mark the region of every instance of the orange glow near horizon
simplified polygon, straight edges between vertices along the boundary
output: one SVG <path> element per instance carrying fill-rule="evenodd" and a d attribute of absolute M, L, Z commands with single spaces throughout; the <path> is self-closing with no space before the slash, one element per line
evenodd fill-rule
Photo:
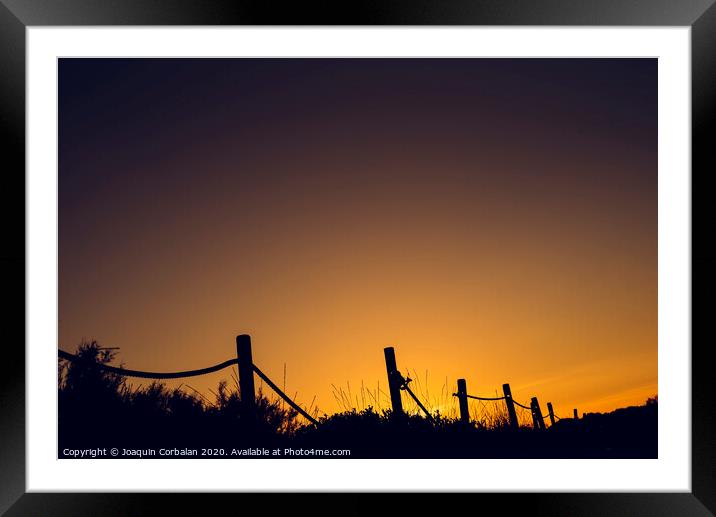
<path fill-rule="evenodd" d="M 120 347 L 118 358 L 128 369 L 173 371 L 207 367 L 235 356 L 235 335 L 251 334 L 254 362 L 281 387 L 286 364 L 286 392 L 301 404 L 317 406 L 322 414 L 345 409 L 333 396 L 333 386 L 350 392 L 355 406 L 375 405 L 370 394 L 381 388 L 380 406 L 389 408 L 383 347 L 395 346 L 399 370 L 412 376 L 431 407 L 449 413 L 458 407 L 452 396 L 457 378 L 465 378 L 470 394 L 493 396 L 508 382 L 516 399 L 524 404 L 537 395 L 544 414 L 549 401 L 561 417 L 640 404 L 657 393 L 657 241 L 656 150 L 642 148 L 607 128 L 575 131 L 587 122 L 556 110 L 554 127 L 532 113 L 514 113 L 510 127 L 482 120 L 482 133 L 443 134 L 447 127 L 438 112 L 430 124 L 407 123 L 399 133 L 394 122 L 411 107 L 399 105 L 395 114 L 382 114 L 376 106 L 361 119 L 365 106 L 358 104 L 313 113 L 308 122 L 297 123 L 299 115 L 253 126 L 250 135 L 224 121 L 216 134 L 198 114 L 164 122 L 165 112 L 158 108 L 144 124 L 158 133 L 157 154 L 99 134 L 86 146 L 96 149 L 75 159 L 73 141 L 60 148 L 74 175 L 83 171 L 82 194 L 60 193 L 60 348 L 72 352 L 82 339 L 97 339 L 101 345 Z M 230 380 L 229 369 L 214 374 L 169 384 L 189 386 L 210 398 L 219 380 Z M 207 138 L 189 140 L 184 134 L 191 128 Z M 654 182 L 648 189 L 631 175 Z"/>

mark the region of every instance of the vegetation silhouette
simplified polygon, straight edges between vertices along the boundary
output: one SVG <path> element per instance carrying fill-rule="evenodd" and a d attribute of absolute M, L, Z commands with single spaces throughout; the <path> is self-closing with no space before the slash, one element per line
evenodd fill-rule
<path fill-rule="evenodd" d="M 124 449 L 146 450 L 151 449 L 224 449 L 225 454 L 217 457 L 288 457 L 284 449 L 350 450 L 350 458 L 657 458 L 658 401 L 655 396 L 644 405 L 619 409 L 610 413 L 585 414 L 580 420 L 562 418 L 545 430 L 537 431 L 525 426 L 511 430 L 506 417 L 498 415 L 487 424 L 473 421 L 466 423 L 435 410 L 431 419 L 406 413 L 398 418 L 388 409 L 375 409 L 371 404 L 359 409 L 345 407 L 341 412 L 319 417 L 317 425 L 302 422 L 297 411 L 266 395 L 258 388 L 255 417 L 249 421 L 241 418 L 241 395 L 237 379 L 232 383 L 220 382 L 211 400 L 197 392 L 186 392 L 180 387 L 170 389 L 163 383 L 153 382 L 145 386 L 133 387 L 124 376 L 79 364 L 59 361 L 58 392 L 58 437 L 60 457 L 70 457 L 62 451 L 117 447 L 122 458 Z M 116 350 L 101 347 L 95 340 L 78 345 L 77 356 L 87 362 L 107 364 L 116 359 Z M 232 456 L 229 451 L 250 449 L 281 450 L 280 455 Z M 320 454 L 300 457 L 327 457 Z"/>

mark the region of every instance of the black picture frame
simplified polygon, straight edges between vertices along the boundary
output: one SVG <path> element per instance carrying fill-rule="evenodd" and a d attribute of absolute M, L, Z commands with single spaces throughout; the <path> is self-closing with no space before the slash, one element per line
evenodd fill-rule
<path fill-rule="evenodd" d="M 0 261 L 5 306 L 1 317 L 7 340 L 1 350 L 4 364 L 0 385 L 0 510 L 10 515 L 134 515 L 169 512 L 174 506 L 176 513 L 217 513 L 241 497 L 242 505 L 262 504 L 258 495 L 217 495 L 25 493 L 25 357 L 23 345 L 25 326 L 25 29 L 32 26 L 173 25 L 520 25 L 691 26 L 692 118 L 692 487 L 691 493 L 490 494 L 450 495 L 451 504 L 460 504 L 457 498 L 480 498 L 478 504 L 493 503 L 514 513 L 588 515 L 712 515 L 716 510 L 716 424 L 711 399 L 715 387 L 708 355 L 710 344 L 704 339 L 710 306 L 708 296 L 715 286 L 716 257 L 709 250 L 707 237 L 716 230 L 709 203 L 708 177 L 716 168 L 715 154 L 711 151 L 716 103 L 716 0 L 543 0 L 534 3 L 521 0 L 395 0 L 344 2 L 304 2 L 278 6 L 269 1 L 209 0 L 0 0 L 0 114 L 3 150 L 1 222 L 3 248 Z M 330 509 L 333 504 L 341 504 L 341 513 L 366 514 L 383 505 L 380 495 L 349 495 L 350 501 L 328 502 L 323 494 L 303 494 L 298 501 L 272 495 L 271 514 L 289 510 L 297 504 Z M 412 506 L 428 511 L 424 495 L 414 495 L 399 502 L 405 511 Z"/>

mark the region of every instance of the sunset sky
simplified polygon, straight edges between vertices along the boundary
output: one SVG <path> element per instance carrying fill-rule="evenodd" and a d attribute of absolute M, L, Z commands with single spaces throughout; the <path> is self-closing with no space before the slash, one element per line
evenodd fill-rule
<path fill-rule="evenodd" d="M 361 397 L 360 386 L 388 391 L 382 348 L 395 346 L 399 370 L 419 373 L 421 387 L 436 409 L 461 376 L 472 394 L 492 396 L 508 381 L 517 401 L 552 402 L 557 413 L 569 417 L 574 407 L 591 413 L 639 403 L 657 393 L 657 60 L 644 59 L 60 59 L 59 64 L 59 347 L 72 352 L 83 338 L 118 348 L 125 367 L 159 372 L 201 368 L 235 357 L 235 335 L 252 334 L 254 362 L 280 386 L 286 364 L 286 392 L 329 413 L 342 409 L 332 394 L 332 384 Z M 184 381 L 207 396 L 229 370 Z"/>

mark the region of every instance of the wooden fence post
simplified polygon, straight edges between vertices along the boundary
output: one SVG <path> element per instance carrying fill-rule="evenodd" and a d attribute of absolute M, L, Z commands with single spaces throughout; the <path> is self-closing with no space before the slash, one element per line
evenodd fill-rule
<path fill-rule="evenodd" d="M 466 379 L 457 379 L 457 393 L 459 401 L 460 419 L 463 423 L 468 424 L 470 420 L 469 413 L 468 401 L 466 383 Z"/>
<path fill-rule="evenodd" d="M 256 404 L 253 371 L 253 366 L 251 344 L 251 339 L 249 335 L 243 334 L 237 336 L 236 340 L 237 350 L 240 396 L 241 418 L 249 421 L 253 419 L 255 415 Z"/>
<path fill-rule="evenodd" d="M 534 428 L 542 430 L 545 429 L 545 426 L 541 410 L 538 401 L 537 397 L 532 397 L 531 402 L 532 411 Z"/>
<path fill-rule="evenodd" d="M 555 425 L 555 418 L 552 403 L 548 401 L 547 406 L 549 414 L 550 422 L 552 426 Z"/>
<path fill-rule="evenodd" d="M 578 420 L 579 419 L 578 414 L 578 412 L 576 408 L 575 407 L 573 411 L 574 419 L 574 420 Z"/>
<path fill-rule="evenodd" d="M 403 417 L 403 410 L 400 390 L 401 384 L 398 374 L 395 352 L 393 347 L 384 347 L 384 353 L 387 371 L 392 408 L 393 415 L 397 417 Z"/>
<path fill-rule="evenodd" d="M 519 427 L 519 423 L 517 417 L 513 399 L 512 398 L 511 389 L 509 384 L 505 383 L 503 386 L 503 393 L 505 398 L 505 402 L 507 407 L 510 426 L 514 429 L 517 429 Z"/>

